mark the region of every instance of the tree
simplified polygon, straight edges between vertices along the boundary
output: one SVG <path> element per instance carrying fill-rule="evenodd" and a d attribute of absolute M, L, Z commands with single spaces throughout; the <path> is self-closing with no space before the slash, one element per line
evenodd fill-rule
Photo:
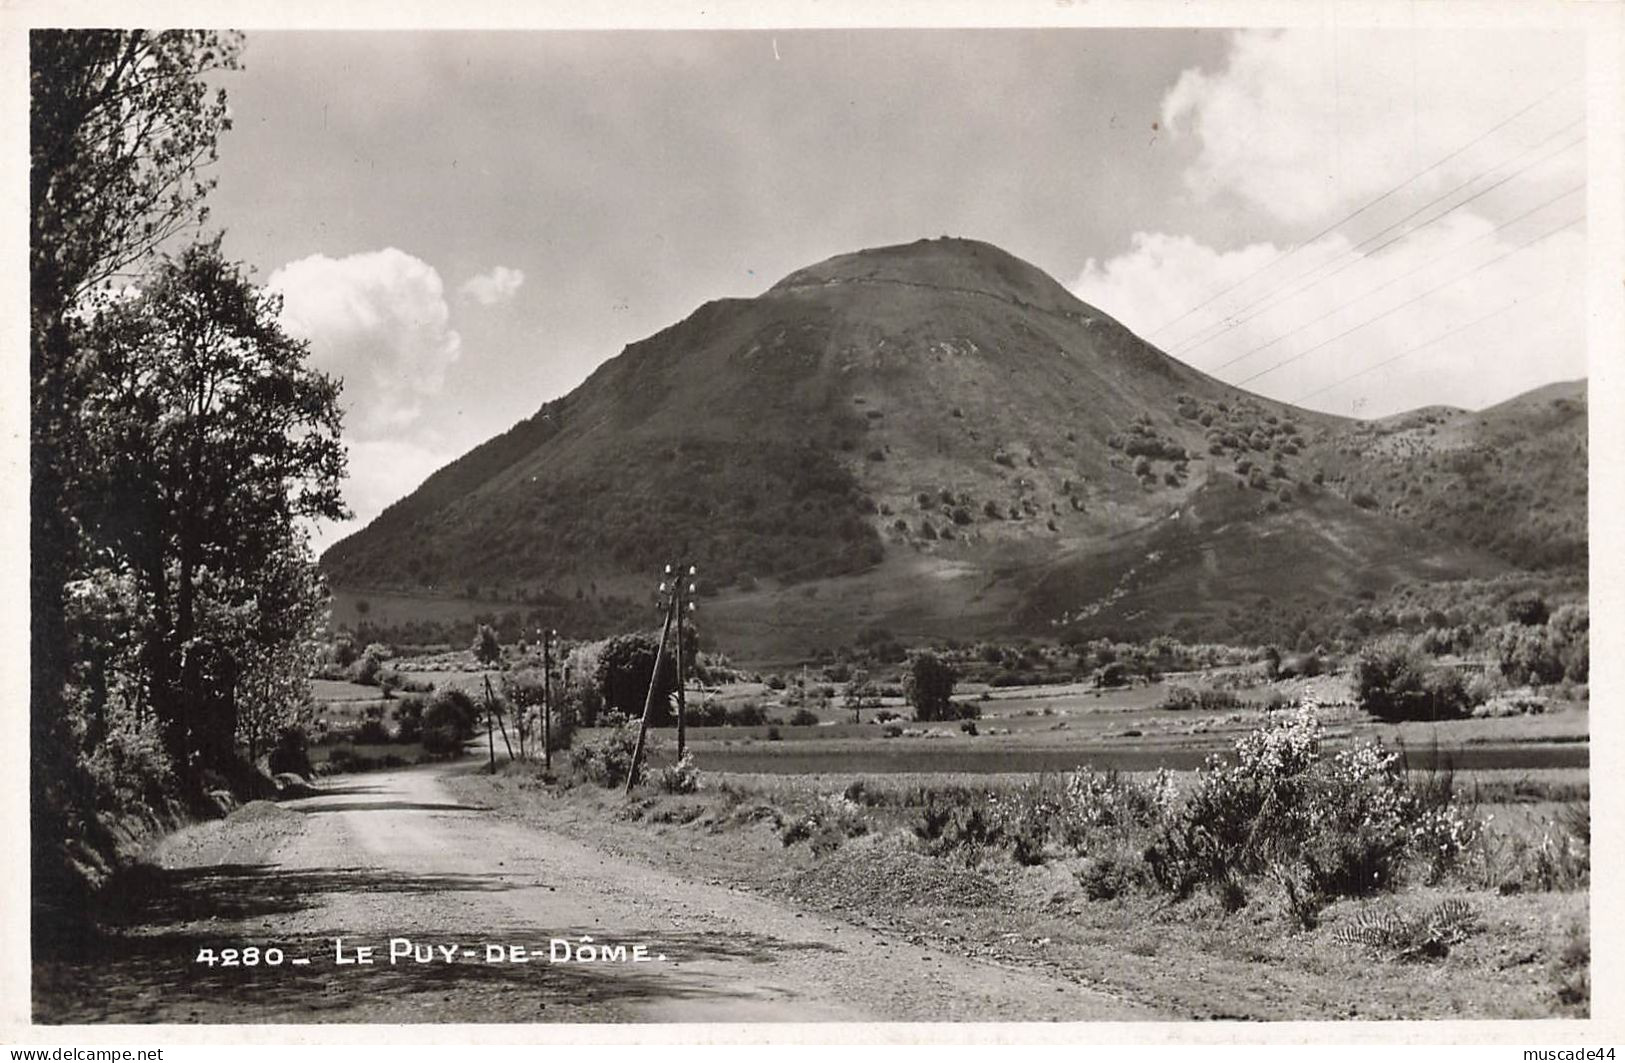
<path fill-rule="evenodd" d="M 308 560 L 308 549 L 301 544 L 278 551 L 270 558 L 240 634 L 240 664 L 236 694 L 238 739 L 253 762 L 284 733 L 308 724 L 313 708 L 310 679 L 323 653 L 323 636 L 328 616 L 327 590 L 317 567 Z"/>
<path fill-rule="evenodd" d="M 204 217 L 202 202 L 212 183 L 197 179 L 198 168 L 213 159 L 217 137 L 229 127 L 223 92 L 210 99 L 203 78 L 210 72 L 236 67 L 238 39 L 211 32 L 40 30 L 30 33 L 30 496 L 31 812 L 36 876 L 54 874 L 40 847 L 84 834 L 85 776 L 78 762 L 86 737 L 68 717 L 83 687 L 69 688 L 73 647 L 81 637 L 68 626 L 69 583 L 131 576 L 122 560 L 89 559 L 76 518 L 81 472 L 94 467 L 83 457 L 85 372 L 72 334 L 81 304 L 90 290 L 141 259 L 166 239 Z M 46 880 L 36 877 L 36 896 L 54 895 Z"/>
<path fill-rule="evenodd" d="M 279 298 L 251 285 L 240 267 L 221 258 L 218 237 L 162 261 L 149 274 L 137 296 L 105 302 L 77 334 L 83 359 L 92 372 L 81 405 L 83 459 L 75 512 L 87 543 L 128 558 L 153 606 L 155 637 L 146 658 L 153 699 L 177 763 L 217 761 L 234 751 L 237 695 L 249 643 L 259 641 L 262 649 L 308 633 L 311 599 L 325 596 L 299 568 L 310 564 L 308 547 L 297 530 L 302 520 L 345 516 L 338 487 L 345 471 L 336 380 L 307 366 L 308 347 L 281 331 Z"/>
<path fill-rule="evenodd" d="M 495 665 L 501 658 L 501 646 L 495 631 L 490 625 L 480 624 L 478 630 L 477 635 L 471 648 L 479 662 L 487 667 Z"/>
<path fill-rule="evenodd" d="M 453 687 L 438 691 L 421 714 L 421 740 L 426 751 L 435 755 L 456 754 L 474 733 L 475 725 L 480 713 L 471 696 L 461 689 Z"/>
<path fill-rule="evenodd" d="M 596 675 L 597 685 L 606 706 L 631 717 L 641 716 L 653 674 L 658 647 L 657 636 L 641 632 L 610 638 L 599 655 Z M 676 664 L 669 651 L 662 661 L 659 683 L 655 691 L 650 723 L 659 726 L 671 721 L 670 700 L 676 689 Z"/>
<path fill-rule="evenodd" d="M 1529 626 L 1534 626 L 1546 624 L 1550 614 L 1548 605 L 1542 596 L 1536 592 L 1526 591 L 1511 596 L 1505 603 L 1505 613 L 1509 622 Z"/>
<path fill-rule="evenodd" d="M 958 676 L 951 665 L 930 651 L 919 651 L 911 655 L 904 677 L 904 692 L 915 713 L 915 719 L 919 721 L 947 720 L 955 718 L 951 698 Z"/>
<path fill-rule="evenodd" d="M 879 693 L 871 681 L 867 671 L 860 669 L 852 672 L 844 690 L 844 705 L 853 710 L 853 723 L 861 723 L 861 709 L 878 707 L 880 703 Z"/>

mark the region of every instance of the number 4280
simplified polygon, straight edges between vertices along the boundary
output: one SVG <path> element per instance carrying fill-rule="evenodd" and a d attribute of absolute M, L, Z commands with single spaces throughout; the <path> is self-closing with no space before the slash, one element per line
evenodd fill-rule
<path fill-rule="evenodd" d="M 284 962 L 284 953 L 280 948 L 272 947 L 262 948 L 250 946 L 242 948 L 222 948 L 217 951 L 208 947 L 201 948 L 194 962 L 208 966 L 234 967 L 277 966 Z"/>

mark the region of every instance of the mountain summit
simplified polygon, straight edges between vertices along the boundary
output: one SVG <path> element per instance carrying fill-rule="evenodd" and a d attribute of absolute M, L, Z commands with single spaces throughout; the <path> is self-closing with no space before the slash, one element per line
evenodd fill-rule
<path fill-rule="evenodd" d="M 605 625 L 642 615 L 650 576 L 679 556 L 701 567 L 709 629 L 730 646 L 784 654 L 839 644 L 865 624 L 903 635 L 985 635 L 1159 623 L 1182 594 L 1177 627 L 1213 638 L 1222 624 L 1218 598 L 1268 587 L 1313 601 L 1410 577 L 1494 573 L 1505 563 L 1344 499 L 1309 464 L 1358 423 L 1275 403 L 1224 384 L 1160 352 L 1029 264 L 984 242 L 946 238 L 844 254 L 794 272 L 755 298 L 717 300 L 607 361 L 579 387 L 446 467 L 322 558 L 335 586 L 538 603 L 600 602 Z M 1297 574 L 1284 586 L 1269 564 Z"/>

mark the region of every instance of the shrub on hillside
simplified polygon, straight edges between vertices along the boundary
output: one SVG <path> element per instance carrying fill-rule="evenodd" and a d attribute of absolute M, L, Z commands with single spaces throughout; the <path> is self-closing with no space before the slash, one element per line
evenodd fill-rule
<path fill-rule="evenodd" d="M 788 718 L 788 723 L 793 726 L 809 726 L 816 725 L 820 722 L 817 714 L 805 708 L 799 708 Z"/>
<path fill-rule="evenodd" d="M 355 741 L 361 744 L 386 744 L 390 742 L 392 736 L 381 720 L 370 719 L 363 722 L 356 732 Z"/>

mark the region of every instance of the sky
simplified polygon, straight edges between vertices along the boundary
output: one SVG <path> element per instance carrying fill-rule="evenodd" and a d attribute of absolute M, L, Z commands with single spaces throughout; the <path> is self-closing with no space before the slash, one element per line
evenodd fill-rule
<path fill-rule="evenodd" d="M 714 298 L 757 295 L 792 270 L 852 250 L 950 234 L 986 240 L 1042 268 L 1090 303 L 1193 366 L 1268 396 L 1336 413 L 1375 416 L 1434 403 L 1480 408 L 1542 384 L 1586 376 L 1583 39 L 1556 32 L 1046 29 L 530 32 L 250 32 L 240 72 L 223 76 L 235 125 L 222 139 L 209 223 L 226 230 L 225 249 L 283 296 L 286 328 L 309 341 L 313 363 L 344 378 L 352 521 L 317 529 L 318 549 L 359 527 L 442 465 L 572 389 L 602 362 Z"/>

